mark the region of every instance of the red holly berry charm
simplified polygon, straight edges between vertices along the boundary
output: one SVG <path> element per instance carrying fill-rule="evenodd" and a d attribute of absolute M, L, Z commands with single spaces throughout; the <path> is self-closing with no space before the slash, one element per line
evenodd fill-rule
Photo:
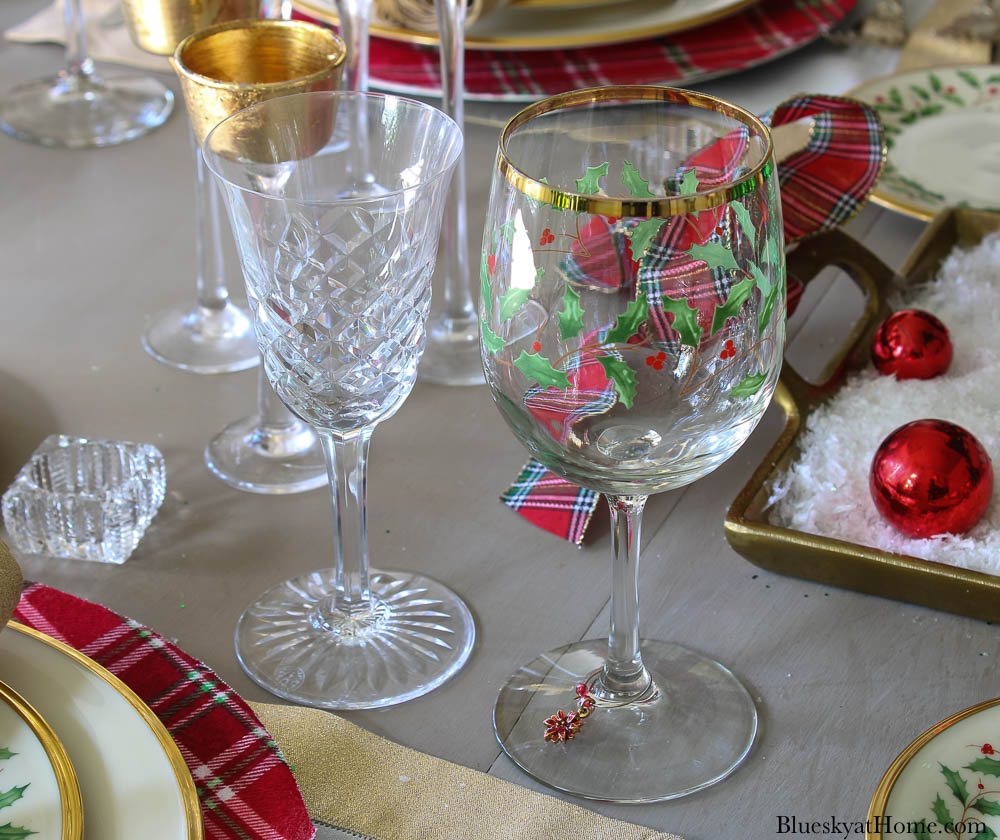
<path fill-rule="evenodd" d="M 908 309 L 896 312 L 881 324 L 874 335 L 871 350 L 873 362 L 877 370 L 884 375 L 895 375 L 897 379 L 928 379 L 944 373 L 952 361 L 953 349 L 948 330 L 942 322 L 933 315 L 922 310 Z"/>

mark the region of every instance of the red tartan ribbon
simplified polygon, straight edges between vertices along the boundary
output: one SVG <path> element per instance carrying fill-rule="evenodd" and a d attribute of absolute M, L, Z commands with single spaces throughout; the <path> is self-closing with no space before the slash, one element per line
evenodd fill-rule
<path fill-rule="evenodd" d="M 209 668 L 145 626 L 101 606 L 40 584 L 26 586 L 13 618 L 79 650 L 120 678 L 149 706 L 169 730 L 193 776 L 199 795 L 206 840 L 311 840 L 316 834 L 293 776 L 280 751 L 250 707 Z"/>
<path fill-rule="evenodd" d="M 586 87 L 621 84 L 680 84 L 742 70 L 785 54 L 812 41 L 835 25 L 856 5 L 857 0 L 761 0 L 748 9 L 700 27 L 650 39 L 596 47 L 542 50 L 467 50 L 465 57 L 465 87 L 468 95 L 481 99 L 515 97 L 533 99 Z M 416 45 L 375 37 L 370 44 L 370 74 L 373 86 L 423 93 L 440 91 L 439 54 L 437 47 Z"/>

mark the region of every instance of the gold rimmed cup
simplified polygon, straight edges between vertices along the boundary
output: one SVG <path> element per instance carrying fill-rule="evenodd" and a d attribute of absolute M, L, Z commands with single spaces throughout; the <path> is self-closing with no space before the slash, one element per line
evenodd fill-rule
<path fill-rule="evenodd" d="M 121 0 L 126 24 L 133 42 L 141 49 L 149 53 L 170 56 L 180 42 L 192 34 L 209 26 L 233 20 L 257 17 L 259 0 Z"/>
<path fill-rule="evenodd" d="M 180 43 L 170 61 L 180 80 L 181 89 L 199 146 L 211 130 L 228 116 L 262 101 L 298 93 L 339 90 L 346 49 L 342 40 L 329 29 L 302 21 L 259 20 L 242 20 L 216 25 L 195 33 Z M 305 149 L 321 147 L 328 138 L 333 115 L 319 116 L 308 123 L 315 128 L 315 137 L 299 139 Z"/>

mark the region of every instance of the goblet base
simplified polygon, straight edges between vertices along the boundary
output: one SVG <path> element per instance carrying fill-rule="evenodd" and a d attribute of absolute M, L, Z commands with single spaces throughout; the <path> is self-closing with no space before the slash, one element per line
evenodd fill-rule
<path fill-rule="evenodd" d="M 153 317 L 142 338 L 144 348 L 152 357 L 163 364 L 194 373 L 211 374 L 238 371 L 254 367 L 261 361 L 249 315 L 230 302 L 220 311 L 212 311 L 199 306 L 190 310 L 172 309 Z"/>
<path fill-rule="evenodd" d="M 305 574 L 279 584 L 264 592 L 241 616 L 235 633 L 236 653 L 241 666 L 254 681 L 277 696 L 309 706 L 340 710 L 379 708 L 419 697 L 442 684 L 463 666 L 472 650 L 475 634 L 474 621 L 465 603 L 451 590 L 431 578 L 406 572 L 369 571 L 373 609 L 359 614 L 326 613 L 324 607 L 337 590 L 334 568 Z"/>
<path fill-rule="evenodd" d="M 485 384 L 479 340 L 479 326 L 477 320 L 457 321 L 442 315 L 436 317 L 432 315 L 427 327 L 425 350 L 418 368 L 418 380 L 429 383 L 458 386 L 481 385 Z"/>
<path fill-rule="evenodd" d="M 207 468 L 224 482 L 237 489 L 262 494 L 289 494 L 307 491 L 327 485 L 327 472 L 322 448 L 317 437 L 308 427 L 298 421 L 283 429 L 269 429 L 261 425 L 260 417 L 255 415 L 231 423 L 212 439 L 206 447 L 204 455 Z"/>
<path fill-rule="evenodd" d="M 494 708 L 494 728 L 503 750 L 529 775 L 560 791 L 585 798 L 622 803 L 656 802 L 684 796 L 719 782 L 733 772 L 748 755 L 757 731 L 757 711 L 749 693 L 727 668 L 712 660 L 676 644 L 652 640 L 641 641 L 642 660 L 654 683 L 636 702 L 611 705 L 599 701 L 572 740 L 558 743 L 544 741 L 544 720 L 559 710 L 576 711 L 576 686 L 584 681 L 590 684 L 602 668 L 609 649 L 605 640 L 589 640 L 552 650 L 519 669 L 501 690 Z"/>
<path fill-rule="evenodd" d="M 128 77 L 104 79 L 88 72 L 73 73 L 66 71 L 54 77 L 28 82 L 15 87 L 0 98 L 0 129 L 18 139 L 46 146 L 76 149 L 116 145 L 142 136 L 165 122 L 173 109 L 174 97 L 172 92 L 157 80 L 146 77 Z"/>

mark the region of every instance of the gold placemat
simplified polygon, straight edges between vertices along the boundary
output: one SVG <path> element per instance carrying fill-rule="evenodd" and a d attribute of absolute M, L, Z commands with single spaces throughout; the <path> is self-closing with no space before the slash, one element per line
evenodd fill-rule
<path fill-rule="evenodd" d="M 291 763 L 310 816 L 338 826 L 385 840 L 467 840 L 503 838 L 507 840 L 578 840 L 582 837 L 599 837 L 603 840 L 681 840 L 678 836 L 606 817 L 586 809 L 455 764 L 406 748 L 373 734 L 333 714 L 316 709 L 251 702 L 251 706 Z"/>

